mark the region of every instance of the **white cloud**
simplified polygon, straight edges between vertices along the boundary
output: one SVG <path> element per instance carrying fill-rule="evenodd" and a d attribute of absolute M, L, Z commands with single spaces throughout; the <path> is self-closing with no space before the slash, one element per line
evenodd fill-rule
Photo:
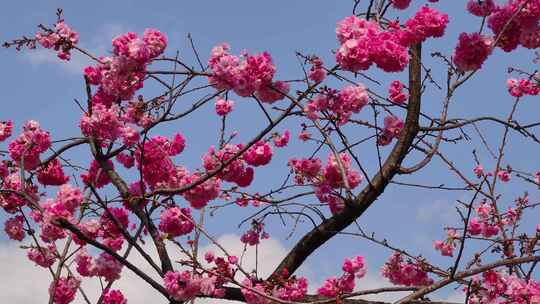
<path fill-rule="evenodd" d="M 54 64 L 58 65 L 62 68 L 67 72 L 73 74 L 82 74 L 84 68 L 93 62 L 87 57 L 75 51 L 72 52 L 72 56 L 71 60 L 67 61 L 62 60 L 58 58 L 54 50 L 44 49 L 35 49 L 33 50 L 29 50 L 25 53 L 28 60 L 32 65 L 36 66 L 44 64 Z"/>
<path fill-rule="evenodd" d="M 47 270 L 36 266 L 27 260 L 24 251 L 18 248 L 16 242 L 1 242 L 0 247 L 0 268 L 3 274 L 3 279 L 0 285 L 0 303 L 11 303 L 26 304 L 43 303 L 45 299 L 49 299 L 47 290 L 50 283 L 50 275 Z M 162 296 L 145 282 L 124 266 L 121 279 L 114 284 L 113 288 L 120 289 L 128 299 L 130 304 L 144 304 L 151 303 L 156 304 L 167 303 Z M 262 242 L 259 249 L 259 274 L 263 277 L 268 276 L 286 254 L 286 250 L 278 240 L 269 239 Z M 241 256 L 244 248 L 237 235 L 223 235 L 216 240 L 231 254 Z M 96 301 L 101 289 L 99 283 L 96 279 L 84 279 L 82 287 L 92 302 Z M 161 281 L 154 271 L 135 250 L 134 250 L 129 260 L 160 283 Z M 255 251 L 252 246 L 244 255 L 243 264 L 244 269 L 248 272 L 255 268 Z M 200 248 L 201 256 L 210 249 L 217 255 L 222 253 L 214 244 Z M 143 247 L 152 255 L 155 261 L 157 261 L 153 244 L 149 240 Z M 168 245 L 172 260 L 176 260 L 181 257 L 180 251 Z M 220 300 L 198 299 L 196 303 L 204 303 L 208 304 L 233 302 Z M 85 303 L 79 294 L 74 304 Z"/>

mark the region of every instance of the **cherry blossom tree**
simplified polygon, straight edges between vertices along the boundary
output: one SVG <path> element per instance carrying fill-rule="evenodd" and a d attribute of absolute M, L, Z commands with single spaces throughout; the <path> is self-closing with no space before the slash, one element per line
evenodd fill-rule
<path fill-rule="evenodd" d="M 540 226 L 523 225 L 523 217 L 534 215 L 540 183 L 540 172 L 534 172 L 535 158 L 529 168 L 513 168 L 506 158 L 511 135 L 538 145 L 537 129 L 540 122 L 520 120 L 518 108 L 540 94 L 540 74 L 529 69 L 509 68 L 508 93 L 498 102 L 507 102 L 509 111 L 498 116 L 451 117 L 456 92 L 477 77 L 490 77 L 481 71 L 495 51 L 511 54 L 518 47 L 534 50 L 540 47 L 540 0 L 469 0 L 461 11 L 478 17 L 477 27 L 461 34 L 456 42 L 445 37 L 445 29 L 459 23 L 437 8 L 437 0 L 426 1 L 414 12 L 410 0 L 354 0 L 351 14 L 336 22 L 336 44 L 319 51 L 334 53 L 336 62 L 323 62 L 318 54 L 296 54 L 300 64 L 295 79 L 275 79 L 279 67 L 268 52 L 237 51 L 250 46 L 231 46 L 224 42 L 207 51 L 199 49 L 190 41 L 196 60 L 191 61 L 167 49 L 167 35 L 153 28 L 140 33 L 128 32 L 113 39 L 109 54 L 94 54 L 80 47 L 76 21 L 68 23 L 59 9 L 54 25 L 39 25 L 37 34 L 3 43 L 20 51 L 42 47 L 56 53 L 59 60 L 69 61 L 73 53 L 81 53 L 95 63 L 81 71 L 81 88 L 87 99 L 71 105 L 82 114 L 71 138 L 55 138 L 55 130 L 44 130 L 36 120 L 17 126 L 6 116 L 0 124 L 0 139 L 6 150 L 0 150 L 0 205 L 6 214 L 5 233 L 14 243 L 19 241 L 29 260 L 50 273 L 49 303 L 71 304 L 77 296 L 86 303 L 121 304 L 130 301 L 114 284 L 127 272 L 131 272 L 170 303 L 185 303 L 204 297 L 257 304 L 274 303 L 384 303 L 360 299 L 366 295 L 407 292 L 397 303 L 448 303 L 429 300 L 432 294 L 451 286 L 464 292 L 467 303 L 540 303 L 540 285 L 535 268 L 540 260 Z M 441 240 L 434 240 L 433 249 L 454 265 L 446 269 L 411 248 L 402 248 L 363 229 L 358 223 L 387 187 L 409 186 L 421 191 L 461 191 L 466 199 L 455 202 L 460 220 L 447 227 L 441 226 Z M 240 238 L 245 250 L 255 250 L 273 234 L 265 227 L 278 220 L 300 237 L 269 277 L 262 277 L 256 269 L 247 269 L 242 256 L 234 256 L 206 228 L 209 222 L 221 220 L 212 213 L 251 207 Z M 388 249 L 388 261 L 377 270 L 367 270 L 368 255 L 361 252 L 342 261 L 342 271 L 317 286 L 295 272 L 332 237 L 346 233 Z M 173 136 L 160 135 L 164 126 L 173 126 L 199 110 L 214 106 L 216 114 L 205 119 L 221 121 L 215 145 L 193 161 L 180 157 L 199 138 L 185 135 L 181 129 Z M 240 141 L 232 114 L 247 103 L 256 104 L 266 124 L 246 141 Z M 455 186 L 402 182 L 436 162 L 459 184 Z M 273 177 L 281 186 L 253 188 L 261 168 L 270 165 L 283 175 Z M 362 290 L 361 280 L 369 272 L 378 273 L 393 286 Z M 69 150 L 87 146 L 86 163 L 75 163 L 64 156 Z M 455 51 L 447 54 L 445 50 L 426 52 L 434 39 L 446 39 Z M 479 129 L 477 125 L 499 126 L 499 137 L 488 141 Z M 99 294 L 88 294 L 81 282 L 98 279 L 103 285 Z M 491 157 L 467 149 L 466 140 L 478 140 Z M 500 183 L 510 183 L 523 194 L 511 198 L 501 191 Z M 445 143 L 465 146 L 462 155 L 443 152 Z M 156 96 L 145 94 L 144 84 L 159 84 L 162 93 Z M 214 244 L 219 251 L 199 252 L 202 241 Z M 288 155 L 287 165 L 271 162 L 274 154 Z M 133 264 L 129 257 L 136 251 L 147 265 Z M 299 146 L 304 153 L 292 155 L 286 150 L 291 145 Z M 458 161 L 471 158 L 477 166 L 464 168 Z M 383 72 L 394 79 L 386 83 L 376 79 Z M 282 126 L 286 123 L 302 129 L 295 134 Z M 425 95 L 432 91 L 429 110 L 424 104 Z M 366 164 L 366 155 L 374 155 L 378 163 Z M 171 250 L 183 257 L 173 260 Z M 407 12 L 411 18 L 397 18 Z"/>

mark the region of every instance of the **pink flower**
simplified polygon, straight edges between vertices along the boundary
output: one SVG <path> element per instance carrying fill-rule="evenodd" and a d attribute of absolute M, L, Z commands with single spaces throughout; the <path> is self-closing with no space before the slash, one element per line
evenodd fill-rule
<path fill-rule="evenodd" d="M 71 303 L 74 299 L 80 285 L 80 280 L 72 276 L 62 277 L 57 280 L 53 280 L 49 288 L 49 293 L 54 300 L 54 304 L 67 304 Z"/>
<path fill-rule="evenodd" d="M 405 22 L 406 30 L 411 37 L 411 42 L 416 43 L 424 41 L 428 38 L 432 37 L 437 38 L 443 36 L 447 25 L 449 21 L 447 14 L 441 13 L 435 9 L 424 5 L 415 15 L 413 18 L 409 19 Z"/>
<path fill-rule="evenodd" d="M 421 264 L 410 261 L 404 262 L 401 253 L 395 252 L 385 264 L 382 270 L 382 275 L 390 280 L 391 283 L 395 285 L 416 286 L 426 286 L 432 284 L 433 280 L 428 277 L 427 272 L 423 269 Z"/>
<path fill-rule="evenodd" d="M 467 10 L 473 15 L 480 17 L 485 17 L 490 15 L 495 8 L 495 4 L 493 0 L 469 0 L 467 4 Z"/>
<path fill-rule="evenodd" d="M 298 138 L 303 141 L 307 141 L 307 140 L 311 139 L 311 134 L 308 132 L 304 130 L 305 131 L 300 132 Z"/>
<path fill-rule="evenodd" d="M 408 94 L 404 92 L 403 93 L 404 86 L 399 80 L 395 80 L 390 84 L 388 92 L 389 94 L 389 99 L 394 103 L 399 104 L 405 104 L 408 98 Z"/>
<path fill-rule="evenodd" d="M 323 62 L 317 57 L 314 57 L 311 61 L 312 65 L 308 77 L 311 80 L 317 83 L 321 82 L 326 78 L 327 74 L 327 73 L 323 66 Z"/>
<path fill-rule="evenodd" d="M 56 158 L 49 162 L 46 166 L 38 169 L 37 176 L 39 182 L 44 185 L 54 185 L 56 186 L 65 184 L 69 181 L 69 177 L 64 174 L 60 161 Z"/>
<path fill-rule="evenodd" d="M 220 116 L 225 116 L 231 112 L 234 108 L 234 101 L 230 100 L 226 100 L 221 98 L 218 98 L 215 103 L 215 107 L 216 113 Z"/>
<path fill-rule="evenodd" d="M 175 237 L 187 234 L 191 232 L 194 228 L 194 223 L 191 214 L 191 209 L 187 208 L 182 208 L 174 207 L 165 209 L 161 214 L 159 228 L 162 232 L 167 234 L 171 237 Z"/>
<path fill-rule="evenodd" d="M 509 6 L 501 6 L 496 8 L 491 14 L 488 19 L 488 27 L 492 30 L 495 35 L 499 37 L 497 44 L 504 52 L 509 52 L 515 49 L 518 45 L 521 32 L 521 28 L 513 17 L 514 13 Z"/>
<path fill-rule="evenodd" d="M 116 290 L 106 290 L 103 296 L 103 299 L 102 303 L 105 304 L 128 304 L 127 300 L 121 292 L 122 291 Z"/>
<path fill-rule="evenodd" d="M 289 93 L 290 87 L 288 83 L 281 81 L 276 81 L 270 85 L 262 86 L 255 92 L 256 97 L 260 99 L 262 102 L 271 104 L 286 97 L 284 96 Z"/>
<path fill-rule="evenodd" d="M 19 135 L 16 139 L 9 144 L 9 151 L 11 158 L 19 164 L 19 166 L 22 161 L 26 170 L 31 170 L 36 168 L 40 164 L 39 155 L 50 148 L 51 142 L 49 133 L 42 130 L 38 122 L 31 120 L 23 125 L 23 133 Z"/>
<path fill-rule="evenodd" d="M 393 115 L 387 116 L 384 120 L 384 126 L 383 133 L 379 134 L 379 138 L 377 139 L 377 143 L 382 146 L 387 145 L 391 142 L 393 138 L 399 138 L 402 128 L 403 130 L 404 125 L 403 121 L 397 117 Z"/>
<path fill-rule="evenodd" d="M 273 153 L 271 146 L 267 143 L 262 141 L 258 141 L 260 142 L 255 143 L 251 148 L 246 151 L 244 156 L 245 160 L 249 165 L 256 166 L 260 166 L 267 165 L 271 161 Z"/>
<path fill-rule="evenodd" d="M 361 278 L 364 277 L 367 272 L 367 266 L 364 260 L 364 257 L 360 256 L 356 256 L 355 258 L 351 259 L 346 258 L 344 262 L 342 267 L 343 271 L 356 276 L 357 278 Z"/>
<path fill-rule="evenodd" d="M 87 184 L 93 184 L 96 188 L 100 188 L 110 183 L 110 179 L 104 169 L 100 167 L 100 166 L 96 160 L 93 160 L 88 171 L 81 175 L 81 179 Z M 114 164 L 109 159 L 107 162 L 107 165 L 114 169 Z"/>
<path fill-rule="evenodd" d="M 207 180 L 201 184 L 193 188 L 188 191 L 184 192 L 184 198 L 189 202 L 192 207 L 196 209 L 200 209 L 207 205 L 209 201 L 216 199 L 219 195 L 221 187 L 220 179 L 214 177 Z M 203 177 L 202 173 L 195 173 L 190 176 L 186 176 L 183 182 L 187 185 L 191 184 Z"/>
<path fill-rule="evenodd" d="M 287 146 L 288 143 L 290 138 L 290 132 L 287 130 L 286 129 L 282 135 L 276 134 L 274 136 L 273 141 L 275 146 L 278 147 L 283 147 Z"/>
<path fill-rule="evenodd" d="M 455 50 L 453 60 L 459 70 L 464 71 L 468 71 L 480 69 L 483 63 L 491 53 L 493 41 L 493 39 L 486 37 L 475 32 L 471 34 L 463 33 L 460 34 L 458 44 Z"/>
<path fill-rule="evenodd" d="M 164 284 L 167 291 L 172 298 L 178 301 L 187 301 L 193 298 L 199 294 L 201 290 L 201 279 L 196 275 L 192 274 L 188 271 L 181 272 L 172 272 L 170 271 L 165 274 L 164 279 Z"/>
<path fill-rule="evenodd" d="M 4 121 L 0 122 L 0 142 L 4 141 L 12 135 L 13 124 L 12 121 L 8 120 L 10 121 Z"/>
<path fill-rule="evenodd" d="M 143 40 L 151 58 L 155 58 L 163 53 L 167 46 L 168 40 L 166 36 L 158 30 L 154 29 L 146 29 L 143 35 Z"/>
<path fill-rule="evenodd" d="M 96 275 L 101 276 L 108 282 L 112 282 L 120 278 L 121 271 L 123 266 L 123 264 L 107 253 L 103 252 L 95 261 L 95 269 Z"/>
<path fill-rule="evenodd" d="M 510 173 L 506 170 L 501 170 L 497 172 L 497 175 L 502 182 L 509 182 L 511 178 L 511 177 Z"/>
<path fill-rule="evenodd" d="M 434 242 L 434 246 L 436 250 L 440 251 L 442 256 L 446 256 L 451 257 L 453 256 L 453 251 L 454 247 L 452 243 L 440 241 L 439 240 Z"/>
<path fill-rule="evenodd" d="M 56 260 L 56 255 L 57 255 L 55 246 L 52 244 L 46 247 L 41 247 L 39 248 L 33 247 L 28 250 L 27 255 L 28 259 L 34 262 L 35 264 L 45 268 L 52 266 Z"/>
<path fill-rule="evenodd" d="M 4 229 L 9 238 L 13 240 L 21 241 L 23 240 L 25 236 L 24 223 L 24 219 L 22 215 L 17 215 L 17 216 L 10 218 L 6 220 Z"/>
<path fill-rule="evenodd" d="M 39 32 L 35 34 L 35 38 L 40 45 L 45 48 L 52 48 L 57 51 L 57 55 L 60 59 L 65 60 L 70 60 L 71 56 L 70 51 L 79 41 L 79 34 L 71 29 L 63 20 L 62 20 L 55 24 L 54 30 L 50 32 L 46 31 L 39 33 Z"/>
<path fill-rule="evenodd" d="M 403 10 L 408 8 L 411 2 L 411 0 L 391 0 L 391 2 L 394 8 L 398 9 Z"/>
<path fill-rule="evenodd" d="M 121 152 L 123 153 L 119 153 L 116 157 L 116 160 L 126 168 L 129 169 L 133 167 L 134 165 L 135 160 L 133 156 L 129 154 L 125 153 Z"/>
<path fill-rule="evenodd" d="M 336 31 L 337 37 L 340 43 L 343 44 L 347 41 L 351 39 L 357 39 L 369 36 L 375 36 L 379 31 L 379 25 L 374 21 L 369 21 L 365 19 L 359 18 L 355 16 L 349 16 L 339 22 Z"/>
<path fill-rule="evenodd" d="M 483 176 L 484 174 L 484 170 L 482 166 L 481 165 L 477 165 L 473 170 L 474 174 L 479 178 Z"/>

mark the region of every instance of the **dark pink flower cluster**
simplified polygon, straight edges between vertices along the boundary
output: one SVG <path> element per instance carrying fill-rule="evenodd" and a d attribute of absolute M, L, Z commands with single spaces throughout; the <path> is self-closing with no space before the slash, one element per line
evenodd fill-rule
<path fill-rule="evenodd" d="M 48 163 L 45 167 L 42 167 L 37 170 L 37 178 L 39 182 L 43 185 L 52 185 L 57 186 L 65 184 L 69 181 L 69 176 L 65 175 L 60 162 L 56 157 Z"/>
<path fill-rule="evenodd" d="M 432 284 L 433 280 L 428 277 L 427 273 L 419 262 L 414 262 L 410 261 L 404 262 L 401 253 L 395 252 L 385 264 L 382 270 L 382 275 L 390 280 L 391 283 L 396 285 L 415 286 L 426 286 Z"/>
<path fill-rule="evenodd" d="M 221 98 L 218 98 L 215 103 L 215 107 L 216 113 L 220 116 L 225 116 L 231 112 L 234 108 L 234 101 Z"/>
<path fill-rule="evenodd" d="M 45 247 L 38 247 L 40 248 L 33 247 L 28 250 L 27 255 L 28 259 L 32 261 L 37 265 L 42 267 L 47 268 L 53 265 L 56 260 L 57 256 L 57 252 L 56 248 L 54 244 L 50 244 Z"/>
<path fill-rule="evenodd" d="M 62 277 L 56 280 L 53 280 L 49 288 L 49 295 L 54 299 L 53 303 L 58 304 L 67 304 L 71 303 L 74 299 L 80 285 L 81 281 L 77 278 L 72 276 Z"/>
<path fill-rule="evenodd" d="M 317 289 L 317 294 L 327 297 L 334 297 L 352 292 L 355 286 L 355 278 L 360 278 L 364 277 L 367 272 L 367 266 L 362 256 L 358 256 L 352 259 L 345 259 L 344 263 L 342 267 L 344 273 L 340 278 L 334 277 L 326 279 L 324 283 L 321 287 Z"/>
<path fill-rule="evenodd" d="M 120 290 L 106 290 L 106 291 L 103 296 L 103 300 L 102 303 L 105 304 L 128 304 L 127 300 L 121 292 Z"/>
<path fill-rule="evenodd" d="M 458 44 L 455 49 L 453 59 L 456 66 L 460 71 L 470 71 L 480 69 L 482 65 L 491 53 L 493 46 L 493 39 L 475 32 L 471 34 L 461 33 L 459 37 Z"/>
<path fill-rule="evenodd" d="M 272 295 L 282 300 L 291 301 L 302 301 L 307 293 L 308 289 L 308 281 L 305 277 L 301 277 L 297 278 L 296 276 L 288 277 L 286 281 L 279 284 L 279 286 L 274 287 L 274 290 L 272 291 Z"/>
<path fill-rule="evenodd" d="M 167 291 L 172 298 L 178 301 L 187 301 L 199 295 L 216 296 L 222 295 L 223 290 L 219 289 L 216 289 L 215 285 L 216 281 L 216 277 L 203 277 L 200 275 L 192 273 L 188 271 L 180 272 L 172 272 L 170 271 L 165 274 L 164 280 L 164 284 Z"/>
<path fill-rule="evenodd" d="M 282 135 L 280 135 L 277 133 L 274 134 L 273 139 L 274 146 L 279 147 L 279 148 L 287 146 L 288 143 L 290 139 L 290 132 L 287 130 L 285 130 Z"/>
<path fill-rule="evenodd" d="M 57 55 L 60 59 L 65 60 L 70 60 L 71 56 L 70 50 L 79 42 L 79 34 L 71 29 L 63 20 L 61 20 L 55 24 L 54 30 L 44 30 L 35 34 L 35 37 L 38 43 L 43 47 L 49 49 L 53 49 L 57 51 Z"/>
<path fill-rule="evenodd" d="M 523 279 L 516 276 L 493 270 L 489 270 L 481 275 L 473 278 L 472 283 L 469 288 L 466 288 L 468 294 L 470 294 L 468 303 L 474 304 L 493 303 L 502 303 L 523 304 L 536 303 L 540 302 L 540 282 L 530 280 L 527 282 Z"/>
<path fill-rule="evenodd" d="M 244 154 L 234 160 L 217 175 L 225 181 L 235 183 L 241 187 L 246 187 L 250 185 L 254 177 L 254 169 L 250 167 L 245 159 L 246 154 Z M 206 170 L 210 172 L 216 170 L 221 167 L 222 164 L 228 161 L 238 154 L 243 147 L 241 144 L 236 145 L 230 144 L 226 144 L 222 149 L 216 152 L 214 146 L 210 147 L 209 151 L 203 156 L 203 165 Z M 272 157 L 271 150 L 264 146 L 259 148 L 258 149 L 261 154 L 258 158 L 265 160 Z M 252 154 L 251 158 L 255 161 L 257 152 L 253 147 L 250 149 Z"/>
<path fill-rule="evenodd" d="M 431 37 L 441 37 L 444 33 L 449 17 L 432 8 L 425 6 L 418 11 L 414 17 L 406 21 L 405 28 L 401 29 L 397 26 L 391 27 L 387 30 L 382 30 L 376 21 L 370 21 L 354 16 L 350 16 L 339 22 L 336 31 L 338 39 L 341 45 L 336 54 L 336 59 L 343 69 L 355 72 L 368 69 L 374 63 L 385 72 L 400 72 L 408 65 L 409 57 L 407 48 L 412 44 L 421 42 Z M 406 8 L 410 1 L 393 1 L 394 5 L 400 8 Z"/>
<path fill-rule="evenodd" d="M 13 124 L 12 121 L 3 121 L 1 122 L 0 123 L 0 142 L 4 141 L 12 135 Z"/>
<path fill-rule="evenodd" d="M 157 136 L 145 141 L 143 146 L 136 149 L 135 154 L 135 159 L 137 164 L 137 168 L 142 170 L 143 179 L 146 184 L 152 189 L 162 186 L 178 186 L 188 173 L 185 168 L 175 167 L 171 157 L 180 154 L 185 147 L 185 140 L 182 135 L 176 134 L 171 140 L 162 136 Z"/>
<path fill-rule="evenodd" d="M 252 166 L 262 166 L 266 165 L 271 161 L 273 153 L 272 147 L 266 142 L 262 141 L 258 141 L 258 142 L 248 149 L 243 156 L 246 163 Z"/>
<path fill-rule="evenodd" d="M 185 208 L 171 207 L 163 210 L 160 216 L 160 221 L 159 228 L 161 232 L 166 233 L 170 237 L 175 237 L 187 234 L 193 230 L 195 226 L 192 217 L 191 213 L 191 209 Z"/>
<path fill-rule="evenodd" d="M 112 282 L 119 279 L 121 275 L 123 264 L 107 253 L 103 252 L 95 259 L 87 252 L 86 248 L 82 248 L 76 257 L 75 260 L 77 272 L 84 277 L 91 277 L 98 276 L 104 278 L 108 282 Z"/>
<path fill-rule="evenodd" d="M 232 90 L 239 96 L 246 97 L 255 94 L 262 102 L 271 103 L 284 98 L 284 94 L 287 94 L 289 90 L 289 85 L 281 81 L 273 82 L 273 78 L 276 70 L 271 57 L 267 52 L 255 55 L 247 54 L 240 56 L 236 56 L 229 53 L 230 47 L 228 44 L 224 43 L 213 48 L 208 63 L 213 73 L 209 78 L 209 83 L 219 90 Z"/>
<path fill-rule="evenodd" d="M 32 198 L 36 200 L 40 200 L 37 195 L 38 188 L 34 185 L 27 185 L 23 188 L 20 175 L 16 172 L 13 172 L 2 179 L 3 181 L 3 189 L 10 190 L 18 192 L 24 192 Z M 12 192 L 8 192 L 0 194 L 0 206 L 8 213 L 16 213 L 19 207 L 21 207 L 27 204 L 26 199 L 16 193 Z"/>
<path fill-rule="evenodd" d="M 391 0 L 392 6 L 397 9 L 403 10 L 408 8 L 411 2 L 411 0 Z"/>
<path fill-rule="evenodd" d="M 478 235 L 480 234 L 486 238 L 489 238 L 498 234 L 499 233 L 499 229 L 496 218 L 495 210 L 488 204 L 484 202 L 475 209 L 477 216 L 471 219 L 469 223 L 468 230 L 469 234 L 474 235 Z"/>
<path fill-rule="evenodd" d="M 438 240 L 434 242 L 434 246 L 436 250 L 440 251 L 442 256 L 446 256 L 451 257 L 453 256 L 453 251 L 456 246 L 459 239 L 459 235 L 455 229 L 448 229 L 447 234 L 448 235 L 446 240 L 444 241 Z"/>
<path fill-rule="evenodd" d="M 125 121 L 124 122 L 120 116 L 120 109 L 116 104 L 109 107 L 103 104 L 93 104 L 91 115 L 86 113 L 81 117 L 80 126 L 83 135 L 88 136 L 93 136 L 98 141 L 101 146 L 105 147 L 109 145 L 119 138 L 122 137 L 124 145 L 131 147 L 138 143 L 140 137 L 139 132 L 131 126 L 128 126 Z"/>
<path fill-rule="evenodd" d="M 92 185 L 97 188 L 101 188 L 110 183 L 109 177 L 105 170 L 106 169 L 101 168 L 100 164 L 96 160 L 92 160 L 89 170 L 85 173 L 81 174 L 81 178 L 86 185 Z M 110 168 L 114 169 L 114 165 L 112 161 L 108 160 L 107 163 Z"/>
<path fill-rule="evenodd" d="M 359 113 L 369 101 L 368 93 L 366 87 L 360 84 L 347 86 L 338 92 L 332 89 L 326 89 L 323 94 L 319 94 L 304 107 L 304 112 L 306 113 L 307 117 L 314 120 L 319 118 L 319 112 L 327 112 L 333 117 L 330 117 L 337 120 L 338 124 L 342 125 L 348 122 L 353 113 Z"/>
<path fill-rule="evenodd" d="M 509 92 L 511 96 L 516 97 L 521 97 L 526 95 L 537 96 L 540 92 L 540 84 L 534 82 L 528 79 L 522 79 L 518 80 L 513 78 L 507 79 L 507 87 Z"/>
<path fill-rule="evenodd" d="M 26 234 L 24 228 L 24 217 L 21 215 L 17 215 L 17 216 L 7 219 L 4 225 L 4 229 L 9 238 L 13 240 L 22 241 L 24 238 Z"/>
<path fill-rule="evenodd" d="M 324 68 L 323 63 L 321 59 L 317 57 L 313 57 L 310 61 L 312 65 L 309 72 L 308 78 L 316 83 L 321 82 L 326 78 L 327 74 L 326 70 Z"/>
<path fill-rule="evenodd" d="M 408 98 L 408 94 L 405 92 L 403 92 L 404 86 L 399 80 L 394 80 L 396 81 L 392 81 L 389 87 L 388 92 L 388 98 L 394 103 L 399 104 L 403 104 L 407 102 Z"/>
<path fill-rule="evenodd" d="M 467 10 L 473 15 L 480 17 L 486 17 L 488 16 L 495 10 L 496 6 L 493 0 L 469 0 L 467 4 Z"/>
<path fill-rule="evenodd" d="M 144 33 L 142 38 L 135 33 L 130 32 L 118 37 L 114 38 L 112 42 L 113 50 L 113 56 L 100 59 L 101 63 L 94 67 L 89 67 L 85 68 L 84 72 L 90 84 L 98 86 L 98 89 L 92 100 L 94 105 L 100 103 L 108 107 L 113 103 L 117 103 L 124 100 L 130 100 L 138 89 L 142 88 L 147 66 L 153 59 L 162 54 L 167 45 L 167 37 L 160 32 L 154 29 L 147 29 Z"/>
<path fill-rule="evenodd" d="M 475 15 L 485 15 L 491 10 L 488 20 L 488 25 L 498 39 L 496 44 L 507 53 L 517 48 L 520 44 L 526 48 L 533 49 L 540 47 L 540 28 L 538 24 L 540 20 L 540 0 L 509 0 L 506 5 L 498 6 L 492 9 L 490 4 L 485 4 L 486 9 L 476 9 L 474 12 Z"/>
<path fill-rule="evenodd" d="M 27 170 L 35 169 L 40 163 L 39 155 L 49 149 L 51 145 L 50 136 L 48 132 L 42 130 L 38 122 L 31 120 L 23 125 L 23 133 L 19 135 L 16 139 L 9 144 L 9 152 L 12 159 L 20 166 L 23 161 L 24 163 L 24 168 Z"/>
<path fill-rule="evenodd" d="M 394 138 L 398 139 L 404 126 L 404 124 L 402 120 L 396 116 L 391 115 L 384 118 L 384 128 L 377 139 L 377 143 L 382 146 L 388 145 Z"/>
<path fill-rule="evenodd" d="M 253 220 L 251 224 L 252 228 L 243 234 L 240 239 L 242 243 L 252 246 L 258 245 L 261 239 L 265 239 L 269 238 L 269 237 L 268 233 L 264 231 L 264 223 L 260 222 L 256 220 Z"/>

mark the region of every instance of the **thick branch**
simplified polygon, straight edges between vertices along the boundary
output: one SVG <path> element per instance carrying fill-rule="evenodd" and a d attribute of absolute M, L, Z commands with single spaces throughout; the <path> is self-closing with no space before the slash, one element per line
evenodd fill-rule
<path fill-rule="evenodd" d="M 304 236 L 287 255 L 271 276 L 270 279 L 274 279 L 280 276 L 282 270 L 286 268 L 292 275 L 311 254 L 340 231 L 344 229 L 352 223 L 366 211 L 371 205 L 383 192 L 390 181 L 397 172 L 411 145 L 419 129 L 419 120 L 421 100 L 421 45 L 417 44 L 411 48 L 412 57 L 409 68 L 409 80 L 410 96 L 406 120 L 401 136 L 379 172 L 372 180 L 370 185 L 366 186 L 360 194 L 353 201 L 346 204 L 346 208 L 341 212 L 324 221 L 318 226 Z"/>

